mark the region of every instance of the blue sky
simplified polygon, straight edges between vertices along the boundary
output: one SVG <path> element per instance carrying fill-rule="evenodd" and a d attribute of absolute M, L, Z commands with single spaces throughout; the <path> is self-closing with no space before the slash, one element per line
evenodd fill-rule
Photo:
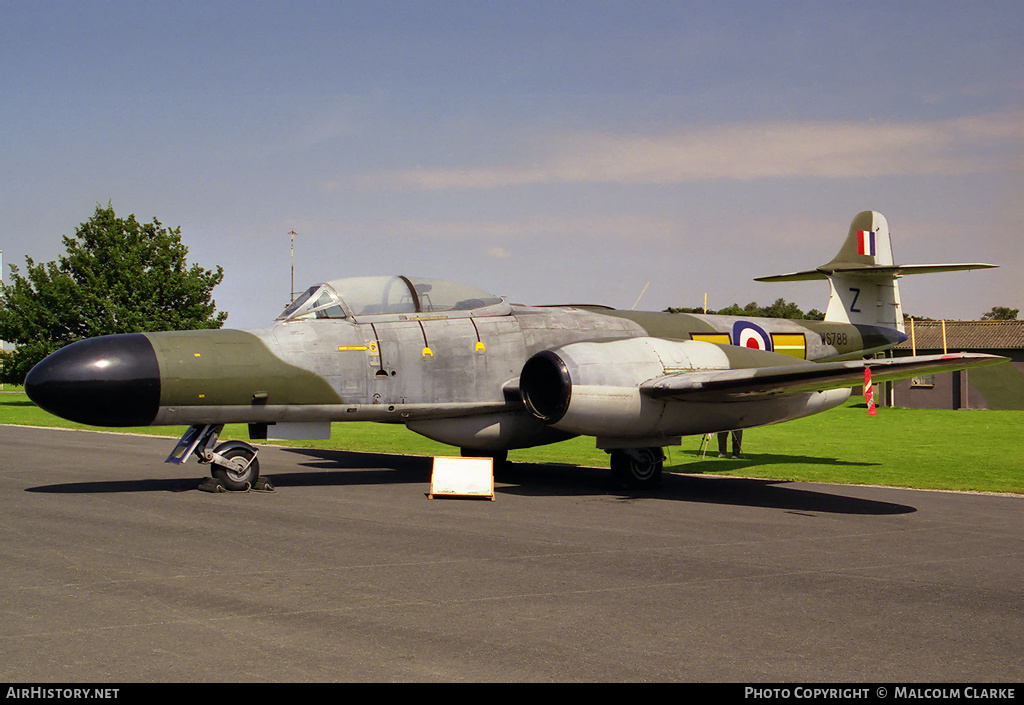
<path fill-rule="evenodd" d="M 334 277 L 394 273 L 459 280 L 524 303 L 599 303 L 629 308 L 649 282 L 638 308 L 711 305 L 787 299 L 824 310 L 828 287 L 824 283 L 760 284 L 753 277 L 814 267 L 832 259 L 857 211 L 879 209 L 889 220 L 897 263 L 977 261 L 1002 265 L 999 270 L 906 278 L 901 284 L 906 311 L 930 317 L 975 318 L 996 304 L 1024 309 L 1024 53 L 1024 2 L 642 2 L 385 2 L 124 2 L 0 1 L 0 244 L 6 265 L 57 258 L 65 235 L 109 201 L 118 213 L 181 227 L 192 261 L 227 270 L 214 296 L 232 327 L 258 327 L 272 319 L 289 300 L 289 231 L 296 231 L 296 288 Z"/>

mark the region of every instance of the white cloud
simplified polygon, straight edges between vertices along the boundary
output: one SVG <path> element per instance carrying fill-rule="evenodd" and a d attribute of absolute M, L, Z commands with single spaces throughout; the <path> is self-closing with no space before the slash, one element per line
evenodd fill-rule
<path fill-rule="evenodd" d="M 677 240 L 685 235 L 686 225 L 670 216 L 628 214 L 593 216 L 524 215 L 522 219 L 467 220 L 449 219 L 316 220 L 312 219 L 295 220 L 268 228 L 283 232 L 282 227 L 298 231 L 295 247 L 308 247 L 308 242 L 318 242 L 325 238 L 384 242 L 399 241 L 421 241 L 460 240 L 481 242 L 481 251 L 491 258 L 502 259 L 516 256 L 507 248 L 494 243 L 538 239 L 546 241 L 568 240 L 602 240 L 627 238 L 635 242 L 660 242 Z M 279 235 L 285 249 L 288 243 L 287 236 Z"/>
<path fill-rule="evenodd" d="M 843 178 L 900 175 L 952 175 L 1020 170 L 1024 131 L 1024 114 L 1017 112 L 926 122 L 773 122 L 686 129 L 667 134 L 646 136 L 597 133 L 571 133 L 558 136 L 537 147 L 538 153 L 526 164 L 469 166 L 381 171 L 353 177 L 357 184 L 372 188 L 408 188 L 425 190 L 484 189 L 521 185 L 563 183 L 671 184 L 712 180 L 750 180 L 774 178 Z"/>
<path fill-rule="evenodd" d="M 628 214 L 605 216 L 564 216 L 540 214 L 532 216 L 525 216 L 520 220 L 481 220 L 403 219 L 351 221 L 313 220 L 294 221 L 277 227 L 292 227 L 300 233 L 347 235 L 357 234 L 362 238 L 475 239 L 489 241 L 519 238 L 550 238 L 559 237 L 582 238 L 598 238 L 626 236 L 636 240 L 660 240 L 678 235 L 681 225 L 672 218 L 646 214 Z M 488 253 L 493 257 L 500 257 L 504 249 L 495 245 Z"/>

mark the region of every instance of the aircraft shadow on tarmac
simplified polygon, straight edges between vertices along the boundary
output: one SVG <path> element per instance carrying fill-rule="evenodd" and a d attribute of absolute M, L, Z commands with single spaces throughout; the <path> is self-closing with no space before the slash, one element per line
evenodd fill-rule
<path fill-rule="evenodd" d="M 147 492 L 182 492 L 196 490 L 201 481 L 194 477 L 184 478 L 160 478 L 129 480 L 68 483 L 25 488 L 25 492 L 60 494 L 93 494 Z"/>
<path fill-rule="evenodd" d="M 495 470 L 496 495 L 547 496 L 615 495 L 626 501 L 650 499 L 771 508 L 798 512 L 874 515 L 914 513 L 915 507 L 895 503 L 844 496 L 841 486 L 832 486 L 832 492 L 820 491 L 795 486 L 788 481 L 701 475 L 704 463 L 686 464 L 687 474 L 666 471 L 660 488 L 645 491 L 625 490 L 616 485 L 607 469 L 558 464 L 510 463 Z M 389 484 L 429 484 L 433 458 L 323 449 L 279 448 L 284 452 L 306 457 L 298 464 L 310 470 L 295 472 L 265 472 L 276 488 Z M 30 492 L 79 494 L 135 492 L 181 492 L 195 490 L 205 478 L 187 477 L 70 483 L 26 488 Z M 858 464 L 818 458 L 807 458 L 808 463 Z M 790 463 L 799 460 L 791 456 L 773 456 Z M 724 461 L 708 461 L 707 465 L 716 464 L 720 470 Z"/>
<path fill-rule="evenodd" d="M 744 506 L 757 506 L 797 511 L 876 515 L 911 513 L 917 509 L 906 505 L 863 499 L 799 488 L 788 482 L 744 478 L 704 477 L 666 472 L 660 489 L 648 491 L 626 491 L 616 485 L 607 469 L 562 464 L 510 463 L 495 470 L 496 494 L 513 494 L 533 496 L 619 495 L 625 501 L 647 498 Z M 309 473 L 280 473 L 272 475 L 275 486 L 347 485 L 391 483 L 429 483 L 432 458 L 318 449 L 284 448 L 286 452 L 303 455 L 310 459 L 299 464 L 312 469 Z M 806 458 L 807 463 L 864 465 L 821 458 Z M 798 460 L 792 456 L 765 456 L 768 462 L 794 462 Z M 696 464 L 685 466 L 692 471 Z"/>

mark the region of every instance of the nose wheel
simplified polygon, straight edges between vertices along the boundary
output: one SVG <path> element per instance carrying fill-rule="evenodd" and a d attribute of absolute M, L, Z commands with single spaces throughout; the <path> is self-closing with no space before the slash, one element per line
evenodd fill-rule
<path fill-rule="evenodd" d="M 221 483 L 226 489 L 234 491 L 243 491 L 256 486 L 259 475 L 259 463 L 256 457 L 257 450 L 246 444 L 242 446 L 235 445 L 238 440 L 219 445 L 212 453 L 212 457 L 221 456 L 219 461 L 211 460 L 211 475 Z"/>
<path fill-rule="evenodd" d="M 227 441 L 215 446 L 223 425 L 209 424 L 190 426 L 165 462 L 183 464 L 190 456 L 195 455 L 200 463 L 210 465 L 212 478 L 224 489 L 232 491 L 245 491 L 253 488 L 268 489 L 266 481 L 258 487 L 260 466 L 257 457 L 258 450 L 249 444 L 239 440 Z"/>

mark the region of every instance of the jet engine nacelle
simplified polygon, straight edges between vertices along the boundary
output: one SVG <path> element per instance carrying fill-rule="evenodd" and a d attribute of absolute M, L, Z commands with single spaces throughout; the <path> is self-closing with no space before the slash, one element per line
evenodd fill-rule
<path fill-rule="evenodd" d="M 809 415 L 837 405 L 849 398 L 850 389 L 780 395 L 773 398 L 686 401 L 654 398 L 641 391 L 642 384 L 658 377 L 681 373 L 734 369 L 732 357 L 742 357 L 743 367 L 754 361 L 765 367 L 796 362 L 791 358 L 759 350 L 721 346 L 701 341 L 674 341 L 645 337 L 603 342 L 581 342 L 539 352 L 527 361 L 520 375 L 519 386 L 522 399 L 531 414 L 556 429 L 573 434 L 596 436 L 600 447 L 630 446 L 636 442 L 656 446 L 659 439 L 751 427 Z"/>
<path fill-rule="evenodd" d="M 728 360 L 717 346 L 691 341 L 673 341 L 646 337 L 604 342 L 582 342 L 537 353 L 525 363 L 520 378 L 520 393 L 527 408 L 534 416 L 558 429 L 583 435 L 644 437 L 657 433 L 665 404 L 641 393 L 639 387 L 643 382 L 671 373 L 694 369 L 695 365 L 703 368 L 721 369 L 729 367 Z"/>

